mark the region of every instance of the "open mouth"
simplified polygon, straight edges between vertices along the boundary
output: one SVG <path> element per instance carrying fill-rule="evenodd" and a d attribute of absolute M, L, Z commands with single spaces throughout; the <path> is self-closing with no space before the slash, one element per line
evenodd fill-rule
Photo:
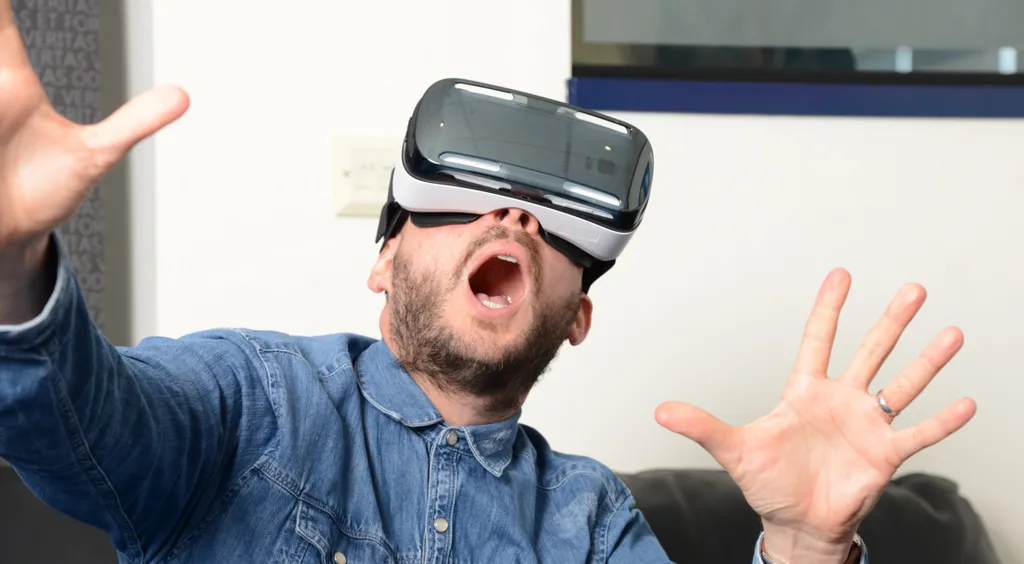
<path fill-rule="evenodd" d="M 492 309 L 505 309 L 523 297 L 525 290 L 525 284 L 521 266 L 516 258 L 509 255 L 498 255 L 490 258 L 480 265 L 477 269 L 469 278 L 470 289 L 479 301 L 485 306 Z"/>

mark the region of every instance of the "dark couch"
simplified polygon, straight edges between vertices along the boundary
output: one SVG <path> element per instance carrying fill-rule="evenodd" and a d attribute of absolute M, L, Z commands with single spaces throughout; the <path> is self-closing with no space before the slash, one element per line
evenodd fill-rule
<path fill-rule="evenodd" d="M 739 489 L 723 470 L 655 470 L 622 477 L 636 497 L 638 505 L 671 558 L 680 564 L 749 563 L 761 525 L 758 515 L 748 506 Z M 924 474 L 908 474 L 894 480 L 885 490 L 879 502 L 858 531 L 868 547 L 870 564 L 999 564 L 983 521 L 967 500 L 960 495 L 956 484 L 943 478 Z"/>
<path fill-rule="evenodd" d="M 724 472 L 697 470 L 658 470 L 621 476 L 635 495 L 642 510 L 673 561 L 682 564 L 748 564 L 760 526 L 758 518 L 745 502 L 737 487 Z M 915 474 L 896 479 L 888 488 L 876 508 L 862 526 L 861 533 L 868 545 L 872 564 L 998 564 L 983 524 L 968 502 L 960 496 L 954 483 L 937 477 Z M 44 506 L 25 487 L 10 467 L 0 467 L 0 561 L 4 564 L 41 564 L 55 562 L 82 564 L 115 564 L 116 558 L 105 536 Z"/>

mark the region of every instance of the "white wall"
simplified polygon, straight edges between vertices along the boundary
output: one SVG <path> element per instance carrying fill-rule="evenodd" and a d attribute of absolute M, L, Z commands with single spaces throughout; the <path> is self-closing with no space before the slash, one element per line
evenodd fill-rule
<path fill-rule="evenodd" d="M 966 331 L 966 348 L 921 399 L 898 420 L 906 426 L 967 393 L 979 401 L 979 416 L 957 436 L 912 460 L 906 467 L 954 477 L 985 517 L 1008 563 L 1024 560 L 1024 540 L 1010 533 L 1024 520 L 1024 429 L 1017 417 L 1024 388 L 1019 362 L 1024 264 L 1019 248 L 1024 238 L 1024 169 L 1019 158 L 1024 122 L 625 115 L 651 135 L 658 160 L 654 197 L 644 227 L 617 268 L 595 285 L 596 314 L 593 335 L 581 348 L 566 350 L 528 403 L 524 421 L 542 429 L 558 449 L 591 455 L 622 471 L 663 466 L 710 466 L 714 464 L 698 447 L 657 427 L 652 415 L 656 403 L 670 398 L 693 402 L 737 425 L 767 412 L 779 397 L 816 287 L 830 268 L 842 264 L 854 274 L 854 288 L 843 319 L 834 365 L 842 366 L 893 293 L 907 280 L 925 283 L 932 297 L 882 374 L 882 381 L 894 374 L 944 325 L 957 323 Z M 194 101 L 188 116 L 150 144 L 154 183 L 132 188 L 153 197 L 152 221 L 135 221 L 136 234 L 153 238 L 155 269 L 136 273 L 136 280 L 155 281 L 152 300 L 137 302 L 135 338 L 154 333 L 175 335 L 212 326 L 246 326 L 302 333 L 359 332 L 376 335 L 380 301 L 364 285 L 375 254 L 375 219 L 336 219 L 330 214 L 329 139 L 334 134 L 400 136 L 416 98 L 432 80 L 454 75 L 504 84 L 562 99 L 570 66 L 569 3 L 536 0 L 500 5 L 469 0 L 366 2 L 206 2 L 179 0 L 152 6 L 152 80 L 186 86 Z"/>

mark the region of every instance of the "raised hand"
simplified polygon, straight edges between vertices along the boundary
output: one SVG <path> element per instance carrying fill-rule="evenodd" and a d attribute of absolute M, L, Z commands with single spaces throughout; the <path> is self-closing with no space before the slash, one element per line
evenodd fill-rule
<path fill-rule="evenodd" d="M 50 104 L 22 45 L 9 0 L 0 0 L 0 251 L 43 237 L 75 211 L 96 181 L 137 143 L 182 115 L 188 107 L 188 98 L 180 89 L 169 87 L 154 89 L 132 100 L 100 124 L 79 125 L 62 118 Z"/>
<path fill-rule="evenodd" d="M 924 389 L 941 368 L 959 351 L 964 338 L 957 328 L 947 328 L 877 396 L 867 392 L 870 383 L 925 300 L 925 290 L 915 283 L 902 288 L 867 336 L 848 368 L 836 379 L 830 379 L 827 371 L 840 312 L 851 286 L 848 272 L 838 269 L 829 274 L 817 296 L 794 367 L 779 404 L 767 415 L 743 427 L 733 427 L 694 406 L 671 401 L 660 406 L 655 415 L 660 424 L 699 443 L 725 468 L 740 487 L 752 508 L 763 518 L 766 551 L 781 562 L 843 562 L 859 524 L 866 517 L 899 467 L 911 456 L 951 435 L 972 419 L 977 407 L 971 399 L 959 399 L 940 413 L 906 430 L 895 431 L 890 424 Z"/>

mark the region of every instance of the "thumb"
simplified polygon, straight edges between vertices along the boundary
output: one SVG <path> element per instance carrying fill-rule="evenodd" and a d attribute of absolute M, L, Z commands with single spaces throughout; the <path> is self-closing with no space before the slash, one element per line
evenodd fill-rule
<path fill-rule="evenodd" d="M 691 439 L 707 451 L 726 469 L 730 468 L 734 454 L 737 450 L 736 445 L 738 430 L 698 407 L 679 402 L 665 402 L 658 406 L 655 413 L 655 418 L 660 425 L 671 431 Z"/>
<path fill-rule="evenodd" d="M 180 117 L 189 107 L 189 97 L 182 89 L 172 86 L 162 86 L 150 90 L 130 100 L 104 120 L 96 124 L 85 126 L 83 130 L 83 137 L 86 145 L 96 153 L 97 161 L 103 170 L 110 168 L 138 143 Z"/>

